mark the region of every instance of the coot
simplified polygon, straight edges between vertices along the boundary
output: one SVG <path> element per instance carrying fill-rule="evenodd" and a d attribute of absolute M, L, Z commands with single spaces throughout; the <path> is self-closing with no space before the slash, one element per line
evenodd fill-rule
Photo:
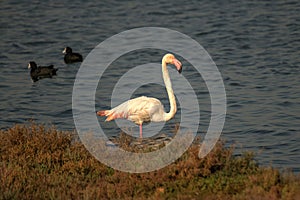
<path fill-rule="evenodd" d="M 53 66 L 54 65 L 46 66 L 41 66 L 37 67 L 37 65 L 34 61 L 30 61 L 28 65 L 28 69 L 31 69 L 30 74 L 32 81 L 35 82 L 39 80 L 39 79 L 46 78 L 52 78 L 53 75 L 57 75 L 56 72 L 58 69 Z"/>
<path fill-rule="evenodd" d="M 83 60 L 82 54 L 81 56 L 79 53 L 73 53 L 71 48 L 69 47 L 65 47 L 65 49 L 63 51 L 64 55 L 65 53 L 64 60 L 66 64 L 68 64 L 78 62 L 82 62 Z"/>

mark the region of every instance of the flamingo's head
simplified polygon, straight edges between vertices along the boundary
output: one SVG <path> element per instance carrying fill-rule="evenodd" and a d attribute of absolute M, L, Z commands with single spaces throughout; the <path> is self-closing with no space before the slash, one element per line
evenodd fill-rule
<path fill-rule="evenodd" d="M 175 65 L 176 68 L 179 73 L 183 72 L 182 71 L 182 65 L 180 61 L 176 59 L 174 55 L 169 53 L 165 55 L 162 60 L 167 64 L 171 64 Z"/>

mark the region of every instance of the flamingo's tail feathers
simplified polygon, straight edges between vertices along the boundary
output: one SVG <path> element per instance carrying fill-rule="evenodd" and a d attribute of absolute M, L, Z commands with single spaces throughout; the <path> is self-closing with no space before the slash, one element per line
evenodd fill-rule
<path fill-rule="evenodd" d="M 119 113 L 112 112 L 111 110 L 100 110 L 102 111 L 98 111 L 97 114 L 97 115 L 102 116 L 107 116 L 106 120 L 104 121 L 109 121 L 119 118 L 127 118 L 127 115 L 124 113 L 123 112 Z"/>
<path fill-rule="evenodd" d="M 101 110 L 97 112 L 97 115 L 102 116 L 107 116 L 108 112 L 107 110 Z"/>
<path fill-rule="evenodd" d="M 97 112 L 97 115 L 102 116 L 107 116 L 106 120 L 104 121 L 110 121 L 116 118 L 114 112 L 112 112 L 109 110 L 101 110 Z"/>
<path fill-rule="evenodd" d="M 115 114 L 114 113 L 110 113 L 112 114 L 107 115 L 107 117 L 105 121 L 109 121 L 113 120 L 117 118 Z"/>

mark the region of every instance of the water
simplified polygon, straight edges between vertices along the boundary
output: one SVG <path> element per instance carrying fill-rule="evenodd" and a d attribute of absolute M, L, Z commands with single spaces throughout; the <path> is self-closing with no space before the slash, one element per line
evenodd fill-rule
<path fill-rule="evenodd" d="M 121 1 L 93 1 L 89 2 L 77 0 L 60 2 L 50 1 L 0 1 L 1 18 L 0 25 L 0 73 L 0 111 L 1 115 L 0 128 L 5 129 L 16 123 L 24 123 L 31 119 L 36 121 L 56 125 L 59 129 L 71 130 L 75 128 L 72 115 L 72 90 L 76 74 L 81 64 L 65 65 L 61 51 L 68 45 L 85 57 L 98 44 L 113 35 L 132 28 L 148 26 L 164 27 L 176 30 L 188 35 L 201 44 L 209 53 L 217 65 L 222 75 L 226 89 L 228 103 L 225 127 L 221 137 L 229 144 L 236 143 L 238 150 L 252 150 L 259 153 L 257 158 L 260 164 L 273 166 L 282 169 L 290 168 L 295 172 L 300 172 L 300 134 L 299 120 L 300 106 L 300 81 L 299 77 L 300 49 L 300 1 L 228 1 L 159 1 L 149 2 Z M 127 54 L 112 63 L 108 76 L 118 77 L 124 73 L 123 65 L 127 70 L 135 65 L 159 61 L 164 51 L 146 50 Z M 201 120 L 199 134 L 204 134 L 207 129 L 210 109 L 209 94 L 203 82 L 197 83 L 201 78 L 183 59 L 184 67 L 183 74 L 196 89 L 201 111 Z M 42 65 L 54 64 L 59 69 L 58 76 L 52 79 L 45 79 L 35 83 L 31 82 L 27 65 L 31 59 Z M 137 90 L 134 95 L 150 95 L 162 100 L 168 110 L 167 97 L 163 87 L 156 85 L 147 85 Z M 109 93 L 114 86 L 109 82 L 98 90 L 107 92 L 96 94 L 96 109 L 109 107 Z M 170 131 L 179 120 L 180 110 L 174 119 L 167 123 L 164 130 Z M 118 130 L 113 122 L 103 125 L 111 129 L 110 135 L 118 134 Z"/>

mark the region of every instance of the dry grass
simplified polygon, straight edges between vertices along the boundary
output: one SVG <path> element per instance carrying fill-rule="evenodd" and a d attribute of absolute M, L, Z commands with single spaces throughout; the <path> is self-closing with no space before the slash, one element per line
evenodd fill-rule
<path fill-rule="evenodd" d="M 0 130 L 0 199 L 168 199 L 286 199 L 300 199 L 300 177 L 290 173 L 279 173 L 277 169 L 259 167 L 253 158 L 254 154 L 246 153 L 240 157 L 233 157 L 233 148 L 225 148 L 220 141 L 211 153 L 203 159 L 198 158 L 199 147 L 194 145 L 174 163 L 160 170 L 141 174 L 133 174 L 117 171 L 100 163 L 88 152 L 80 142 L 75 140 L 76 134 L 69 132 L 61 132 L 52 127 L 48 128 L 42 125 L 33 124 L 27 125 L 17 125 L 7 130 Z M 129 138 L 123 138 L 126 144 Z"/>

